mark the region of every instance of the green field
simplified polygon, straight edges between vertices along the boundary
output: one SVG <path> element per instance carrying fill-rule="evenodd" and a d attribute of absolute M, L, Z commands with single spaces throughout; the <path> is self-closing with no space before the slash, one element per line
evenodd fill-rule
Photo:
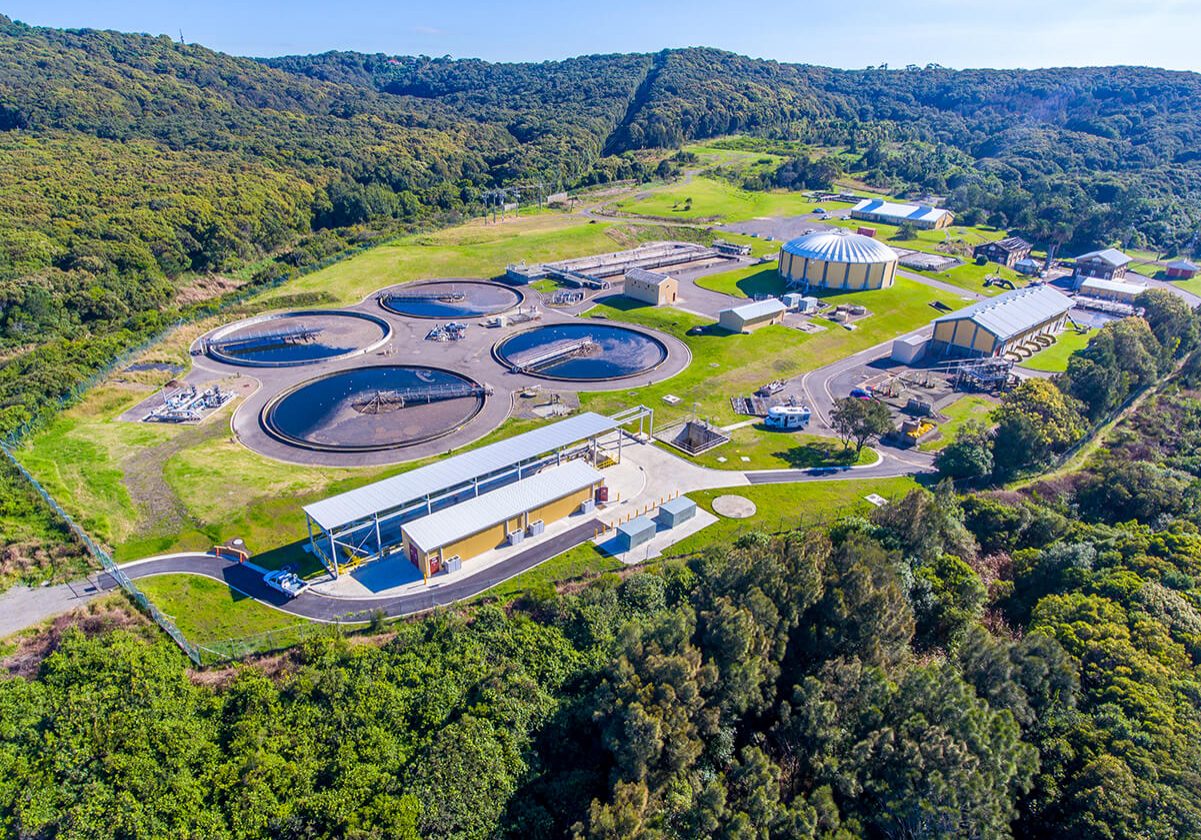
<path fill-rule="evenodd" d="M 788 289 L 778 272 L 778 264 L 773 262 L 764 264 L 748 266 L 730 271 L 700 277 L 693 282 L 699 287 L 738 297 L 752 298 L 758 295 L 780 296 Z"/>
<path fill-rule="evenodd" d="M 795 484 L 760 485 L 693 492 L 688 495 L 712 514 L 712 499 L 724 495 L 736 495 L 751 499 L 758 509 L 753 517 L 742 520 L 719 518 L 718 522 L 673 546 L 669 554 L 684 555 L 698 551 L 709 545 L 728 543 L 742 533 L 755 530 L 777 532 L 830 522 L 847 513 L 866 513 L 873 508 L 864 497 L 874 492 L 890 500 L 898 499 L 919 485 L 911 477 L 882 479 L 854 479 L 834 478 Z"/>
<path fill-rule="evenodd" d="M 977 265 L 972 261 L 941 272 L 917 271 L 910 269 L 901 269 L 957 286 L 966 290 L 988 296 L 994 296 L 1008 290 L 998 285 L 983 286 L 986 276 L 999 276 L 1013 282 L 1016 288 L 1021 288 L 1029 282 L 1027 278 L 1012 270 L 993 263 L 982 266 Z"/>
<path fill-rule="evenodd" d="M 730 431 L 731 441 L 690 459 L 699 465 L 716 469 L 737 470 L 795 469 L 875 463 L 878 453 L 866 446 L 857 457 L 853 449 L 847 449 L 838 439 L 799 432 L 785 432 L 769 430 L 760 423 Z"/>
<path fill-rule="evenodd" d="M 1075 330 L 1068 329 L 1059 334 L 1055 343 L 1049 347 L 1020 362 L 1020 366 L 1040 371 L 1053 372 L 1061 372 L 1066 371 L 1070 355 L 1088 345 L 1092 332 L 1082 334 Z"/>
<path fill-rule="evenodd" d="M 942 409 L 940 413 L 948 419 L 939 424 L 940 435 L 937 439 L 920 444 L 918 448 L 923 451 L 938 451 L 953 441 L 960 428 L 971 419 L 989 426 L 988 416 L 998 403 L 983 396 L 970 395 L 961 397 Z"/>
<path fill-rule="evenodd" d="M 186 574 L 171 574 L 143 578 L 137 582 L 138 587 L 163 612 L 171 618 L 190 641 L 202 645 L 222 640 L 285 631 L 305 622 L 301 619 L 270 607 L 231 589 L 225 583 L 202 576 Z"/>
<path fill-rule="evenodd" d="M 861 320 L 854 331 L 817 319 L 828 328 L 813 335 L 785 326 L 767 326 L 747 335 L 734 335 L 714 330 L 695 336 L 685 334 L 689 328 L 708 323 L 705 319 L 668 307 L 638 307 L 623 309 L 597 305 L 588 313 L 668 332 L 684 341 L 693 353 L 693 361 L 687 370 L 664 382 L 623 391 L 581 395 L 582 406 L 606 414 L 637 401 L 653 407 L 665 422 L 680 418 L 698 406 L 700 414 L 723 426 L 745 419 L 734 414 L 729 397 L 744 395 L 770 380 L 794 376 L 880 343 L 928 323 L 937 314 L 929 302 L 947 297 L 916 281 L 899 278 L 894 286 L 880 291 L 814 293 L 832 304 L 864 304 L 873 314 Z M 673 407 L 663 402 L 664 395 L 680 396 L 682 403 Z M 953 307 L 962 301 L 943 300 Z"/>
<path fill-rule="evenodd" d="M 684 220 L 721 220 L 726 222 L 743 221 L 762 216 L 794 216 L 810 213 L 817 205 L 800 193 L 783 191 L 764 192 L 743 190 L 726 182 L 697 175 L 688 181 L 672 182 L 617 201 L 612 207 L 630 214 Z"/>

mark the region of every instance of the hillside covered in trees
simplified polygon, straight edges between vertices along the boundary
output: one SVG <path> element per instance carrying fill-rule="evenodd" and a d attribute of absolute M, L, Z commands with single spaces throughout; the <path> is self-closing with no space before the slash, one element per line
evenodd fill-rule
<path fill-rule="evenodd" d="M 711 49 L 671 50 L 649 55 L 599 55 L 534 65 L 339 53 L 255 61 L 146 35 L 31 27 L 0 16 L 0 433 L 6 434 L 37 417 L 112 356 L 209 303 L 399 231 L 451 222 L 481 211 L 491 190 L 538 181 L 546 191 L 618 179 L 652 177 L 656 156 L 690 140 L 740 132 L 800 150 L 762 185 L 815 186 L 844 169 L 892 192 L 941 195 L 967 218 L 1012 228 L 1042 243 L 1085 247 L 1120 242 L 1188 252 L 1196 242 L 1201 184 L 1201 76 L 1142 68 L 1098 68 L 1030 71 L 840 70 L 751 59 Z M 807 150 L 842 150 L 821 166 L 806 166 Z"/>

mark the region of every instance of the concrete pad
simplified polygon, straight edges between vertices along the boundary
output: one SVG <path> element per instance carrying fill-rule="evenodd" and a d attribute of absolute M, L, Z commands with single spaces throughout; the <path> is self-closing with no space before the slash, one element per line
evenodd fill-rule
<path fill-rule="evenodd" d="M 622 553 L 617 552 L 616 531 L 611 529 L 599 536 L 594 542 L 600 550 L 619 559 L 626 565 L 635 565 L 663 555 L 673 545 L 715 523 L 719 520 L 707 511 L 698 507 L 696 515 L 679 526 L 669 529 L 658 523 L 656 534 L 647 542 L 628 552 Z"/>
<path fill-rule="evenodd" d="M 712 505 L 714 510 L 723 517 L 738 519 L 748 518 L 754 515 L 757 509 L 753 501 L 739 495 L 725 495 L 714 498 Z"/>

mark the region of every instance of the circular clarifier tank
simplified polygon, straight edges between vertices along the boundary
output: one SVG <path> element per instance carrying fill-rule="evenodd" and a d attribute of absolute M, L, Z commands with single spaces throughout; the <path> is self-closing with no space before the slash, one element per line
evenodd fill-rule
<path fill-rule="evenodd" d="M 545 378 L 576 381 L 598 381 L 630 377 L 653 370 L 666 360 L 668 352 L 664 342 L 646 333 L 626 327 L 594 322 L 541 326 L 515 334 L 499 342 L 494 349 L 495 357 L 512 371 Z"/>
<path fill-rule="evenodd" d="M 378 294 L 378 301 L 384 309 L 402 316 L 431 319 L 461 319 L 485 317 L 505 312 L 520 305 L 525 298 L 520 291 L 502 284 L 477 281 L 439 281 L 394 287 Z"/>
<path fill-rule="evenodd" d="M 324 451 L 366 452 L 399 448 L 421 443 L 455 431 L 481 411 L 486 398 L 486 388 L 468 377 L 445 369 L 420 366 L 380 365 L 345 370 L 310 379 L 272 398 L 261 411 L 261 424 L 273 437 L 303 448 Z"/>
<path fill-rule="evenodd" d="M 391 328 L 384 319 L 363 313 L 338 310 L 315 310 L 281 313 L 253 318 L 221 328 L 204 340 L 204 349 L 212 358 L 229 364 L 258 367 L 289 367 L 329 361 L 372 351 L 385 343 L 391 335 Z"/>

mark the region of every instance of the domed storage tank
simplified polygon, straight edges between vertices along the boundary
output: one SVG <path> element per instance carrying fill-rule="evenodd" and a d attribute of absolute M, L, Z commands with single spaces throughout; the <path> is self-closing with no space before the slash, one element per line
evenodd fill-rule
<path fill-rule="evenodd" d="M 872 238 L 842 230 L 824 230 L 804 235 L 785 244 L 781 250 L 779 272 L 789 286 L 807 288 L 820 288 L 852 291 L 881 289 L 891 286 L 894 282 L 897 264 L 897 254 L 888 246 Z"/>

